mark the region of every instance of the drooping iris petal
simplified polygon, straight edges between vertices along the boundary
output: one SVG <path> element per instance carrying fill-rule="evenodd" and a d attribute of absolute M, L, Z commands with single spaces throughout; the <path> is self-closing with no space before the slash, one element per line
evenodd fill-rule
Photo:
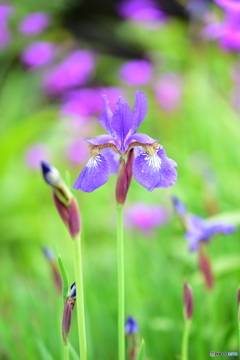
<path fill-rule="evenodd" d="M 102 153 L 106 158 L 110 166 L 110 170 L 111 174 L 113 174 L 117 175 L 119 170 L 120 164 L 120 156 L 110 148 L 106 148 L 102 150 Z"/>
<path fill-rule="evenodd" d="M 106 95 L 103 95 L 104 105 L 104 109 L 102 113 L 98 118 L 99 122 L 101 125 L 109 134 L 114 135 L 115 133 L 115 132 L 112 128 L 111 121 L 112 123 L 112 117 L 113 115 L 111 110 L 109 106 L 109 102 Z"/>
<path fill-rule="evenodd" d="M 166 188 L 172 186 L 176 181 L 177 177 L 177 173 L 174 167 L 178 165 L 172 160 L 166 157 L 165 150 L 161 147 L 155 154 L 151 155 L 145 152 L 140 153 L 136 158 L 133 164 L 133 174 L 135 178 L 141 185 L 145 187 L 150 191 L 154 189 L 159 187 Z"/>
<path fill-rule="evenodd" d="M 110 166 L 107 160 L 104 155 L 100 154 L 96 155 L 98 156 L 91 157 L 87 164 L 82 170 L 79 176 L 73 186 L 74 189 L 79 189 L 85 192 L 91 192 L 98 188 L 106 183 L 109 177 L 110 173 Z"/>
<path fill-rule="evenodd" d="M 135 94 L 135 101 L 132 115 L 133 119 L 133 124 L 131 130 L 131 134 L 133 134 L 137 129 L 144 119 L 147 113 L 148 105 L 147 98 L 145 93 L 141 91 L 136 91 Z"/>
<path fill-rule="evenodd" d="M 112 122 L 112 127 L 116 134 L 119 139 L 119 143 L 120 151 L 124 153 L 124 141 L 132 126 L 132 114 L 128 103 L 122 98 L 120 98 L 117 103 L 117 109 L 113 115 Z"/>

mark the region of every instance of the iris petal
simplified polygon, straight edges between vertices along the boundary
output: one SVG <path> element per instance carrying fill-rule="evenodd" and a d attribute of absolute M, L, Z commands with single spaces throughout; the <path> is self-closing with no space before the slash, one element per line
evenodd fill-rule
<path fill-rule="evenodd" d="M 74 189 L 79 189 L 85 192 L 91 192 L 98 188 L 106 183 L 109 177 L 110 173 L 110 166 L 107 160 L 104 155 L 100 154 L 96 155 L 98 156 L 91 157 L 87 164 L 82 170 L 79 176 L 73 186 Z"/>
<path fill-rule="evenodd" d="M 113 115 L 111 110 L 109 106 L 109 102 L 107 96 L 105 95 L 103 95 L 104 105 L 104 109 L 102 113 L 99 117 L 98 120 L 101 125 L 107 132 L 113 136 L 115 135 L 115 131 L 112 128 L 111 121 L 112 123 L 112 117 Z"/>
<path fill-rule="evenodd" d="M 148 105 L 147 98 L 145 93 L 141 91 L 136 91 L 135 94 L 135 103 L 134 105 L 132 117 L 133 117 L 133 124 L 131 130 L 132 135 L 137 129 L 144 119 L 147 113 Z"/>

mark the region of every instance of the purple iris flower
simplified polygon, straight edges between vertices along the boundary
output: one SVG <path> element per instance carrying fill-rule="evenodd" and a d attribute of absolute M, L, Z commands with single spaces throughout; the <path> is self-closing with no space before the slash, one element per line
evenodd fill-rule
<path fill-rule="evenodd" d="M 145 21 L 158 22 L 163 20 L 167 17 L 166 16 L 159 8 L 157 3 L 153 0 L 123 0 L 118 6 L 118 11 L 121 16 L 125 18 L 130 18 L 134 20 L 141 21 Z"/>
<path fill-rule="evenodd" d="M 19 26 L 19 30 L 22 34 L 27 35 L 34 35 L 38 34 L 42 32 L 48 27 L 50 19 L 49 15 L 43 12 L 37 12 L 35 13 L 31 13 L 25 17 L 22 21 Z"/>
<path fill-rule="evenodd" d="M 129 316 L 126 321 L 125 324 L 125 333 L 126 335 L 130 335 L 134 333 L 137 333 L 139 331 L 139 327 L 135 319 L 131 316 Z"/>
<path fill-rule="evenodd" d="M 227 234 L 229 234 L 235 231 L 235 226 L 229 224 L 223 223 L 211 223 L 198 216 L 189 214 L 188 219 L 188 229 L 185 235 L 186 238 L 189 244 L 189 249 L 190 251 L 194 251 L 198 250 L 200 241 L 207 243 L 209 242 L 212 236 L 218 233 Z"/>
<path fill-rule="evenodd" d="M 77 50 L 68 55 L 68 57 L 54 68 L 47 75 L 44 80 L 44 86 L 49 93 L 53 95 L 58 95 L 69 89 L 77 86 L 82 85 L 87 81 L 94 69 L 95 65 L 95 61 L 91 52 L 86 50 Z"/>
<path fill-rule="evenodd" d="M 45 42 L 35 42 L 31 44 L 30 45 L 30 46 L 25 49 L 21 56 L 22 62 L 26 64 L 28 67 L 33 68 L 37 68 L 46 64 L 52 61 L 54 57 L 54 45 L 53 43 Z"/>
<path fill-rule="evenodd" d="M 176 181 L 177 177 L 177 173 L 175 169 L 177 165 L 174 161 L 168 158 L 163 148 L 157 141 L 142 133 L 136 133 L 137 128 L 141 124 L 145 117 L 147 112 L 147 99 L 145 93 L 140 91 L 135 91 L 135 102 L 133 111 L 131 111 L 128 103 L 121 96 L 117 102 L 115 111 L 113 115 L 109 107 L 107 97 L 103 95 L 104 103 L 104 112 L 99 116 L 99 121 L 108 134 L 101 135 L 87 139 L 92 155 L 86 166 L 82 170 L 73 187 L 75 189 L 79 189 L 85 192 L 91 192 L 98 188 L 106 183 L 109 177 L 110 173 L 115 173 L 120 163 L 120 159 L 123 160 L 129 153 L 132 148 L 136 147 L 135 156 L 132 168 L 133 175 L 139 183 L 150 191 L 158 187 L 166 188 L 172 186 Z M 100 153 L 101 149 L 105 151 Z"/>
<path fill-rule="evenodd" d="M 133 60 L 135 61 L 130 61 L 122 65 L 119 70 L 119 74 L 122 80 L 126 82 L 131 85 L 143 85 L 147 84 L 150 80 L 152 73 L 152 66 L 148 61 L 144 60 Z"/>
<path fill-rule="evenodd" d="M 176 110 L 179 106 L 181 102 L 182 96 L 182 83 L 180 78 L 178 74 L 172 73 L 164 73 L 159 79 L 156 85 L 155 90 L 156 98 L 158 102 L 162 109 L 166 112 L 170 112 Z"/>

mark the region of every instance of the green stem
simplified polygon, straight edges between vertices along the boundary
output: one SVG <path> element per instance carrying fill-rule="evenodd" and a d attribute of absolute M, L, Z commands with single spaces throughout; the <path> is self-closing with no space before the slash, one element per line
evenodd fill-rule
<path fill-rule="evenodd" d="M 69 349 L 68 342 L 64 343 L 64 360 L 69 360 Z"/>
<path fill-rule="evenodd" d="M 78 333 L 79 337 L 80 357 L 81 360 L 87 360 L 87 356 L 86 335 L 85 326 L 84 303 L 83 281 L 82 268 L 82 262 L 81 245 L 81 241 L 80 236 L 75 237 L 73 240 L 74 266 L 75 270 L 76 292 L 76 301 L 77 313 Z"/>
<path fill-rule="evenodd" d="M 125 360 L 125 334 L 124 327 L 125 321 L 124 298 L 124 252 L 123 229 L 123 217 L 122 219 L 123 206 L 117 203 L 117 248 L 118 270 L 118 348 L 119 360 Z"/>
<path fill-rule="evenodd" d="M 188 360 L 188 348 L 189 336 L 190 330 L 191 320 L 187 319 L 188 320 L 185 320 L 184 330 L 183 334 L 182 343 L 182 353 L 181 360 Z"/>

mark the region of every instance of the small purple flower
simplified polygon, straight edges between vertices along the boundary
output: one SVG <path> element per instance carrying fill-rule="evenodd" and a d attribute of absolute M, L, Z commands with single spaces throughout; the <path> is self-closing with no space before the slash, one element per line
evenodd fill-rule
<path fill-rule="evenodd" d="M 125 324 L 125 333 L 126 335 L 130 335 L 138 332 L 139 330 L 138 324 L 137 323 L 135 319 L 131 316 L 129 316 L 126 321 Z"/>
<path fill-rule="evenodd" d="M 132 171 L 134 177 L 139 183 L 150 191 L 159 187 L 166 188 L 172 186 L 176 181 L 178 175 L 174 168 L 178 165 L 172 160 L 167 157 L 163 148 L 157 141 L 151 138 L 147 134 L 136 133 L 137 128 L 141 124 L 145 117 L 147 112 L 147 99 L 145 93 L 140 91 L 135 91 L 135 102 L 133 110 L 131 112 L 129 105 L 124 99 L 120 97 L 116 105 L 116 110 L 113 115 L 108 104 L 108 99 L 104 94 L 104 110 L 99 119 L 100 123 L 108 133 L 87 139 L 92 156 L 80 174 L 73 187 L 75 189 L 79 189 L 85 192 L 91 192 L 106 183 L 113 170 L 111 165 L 114 155 L 118 154 L 118 165 L 120 159 L 127 157 L 131 149 L 137 147 L 138 151 L 135 155 L 136 156 L 133 162 Z M 100 153 L 101 149 L 106 149 L 105 153 Z"/>
<path fill-rule="evenodd" d="M 45 30 L 48 26 L 49 25 L 50 19 L 49 15 L 43 12 L 38 12 L 34 13 L 31 13 L 24 18 L 21 22 L 19 26 L 19 30 L 22 34 L 27 35 L 35 35 L 39 34 Z"/>
<path fill-rule="evenodd" d="M 34 42 L 24 50 L 21 56 L 21 59 L 24 64 L 31 68 L 37 68 L 42 66 L 45 65 L 53 60 L 54 56 L 54 45 L 53 43 L 45 42 Z"/>
<path fill-rule="evenodd" d="M 129 18 L 134 20 L 137 21 L 143 21 L 160 22 L 164 20 L 165 20 L 166 16 L 159 8 L 157 3 L 153 0 L 123 0 L 118 6 L 118 11 L 121 16 L 125 18 Z"/>
<path fill-rule="evenodd" d="M 68 55 L 68 57 L 49 72 L 46 76 L 44 80 L 44 86 L 47 91 L 48 92 L 53 95 L 58 95 L 69 89 L 77 86 L 82 85 L 86 82 L 92 73 L 95 67 L 95 61 L 91 52 L 86 50 L 77 50 Z"/>
<path fill-rule="evenodd" d="M 49 149 L 45 145 L 41 144 L 35 144 L 28 148 L 28 149 L 26 153 L 25 154 L 25 160 L 28 166 L 33 170 L 37 170 L 39 169 L 39 165 L 42 159 L 46 159 L 48 161 L 50 157 Z"/>
<path fill-rule="evenodd" d="M 185 236 L 189 244 L 189 250 L 194 251 L 198 250 L 200 241 L 207 243 L 209 242 L 212 236 L 218 233 L 226 234 L 230 234 L 235 231 L 236 227 L 233 225 L 228 224 L 219 222 L 220 223 L 209 222 L 198 216 L 189 214 L 188 219 L 188 229 Z"/>
<path fill-rule="evenodd" d="M 156 98 L 161 108 L 166 112 L 170 112 L 176 110 L 179 106 L 181 102 L 182 94 L 182 84 L 180 78 L 177 74 L 171 73 L 164 73 L 160 78 L 157 83 L 155 87 L 155 90 Z"/>
<path fill-rule="evenodd" d="M 83 163 L 87 160 L 88 156 L 88 150 L 85 144 L 81 141 L 77 139 L 78 140 L 74 140 L 69 144 L 68 145 L 65 151 L 66 158 L 73 164 L 79 164 Z"/>
<path fill-rule="evenodd" d="M 183 216 L 187 214 L 187 209 L 183 202 L 181 202 L 178 198 L 173 196 L 172 199 L 174 208 L 176 212 L 179 216 Z"/>
<path fill-rule="evenodd" d="M 144 203 L 138 202 L 129 207 L 126 209 L 125 218 L 127 225 L 131 227 L 138 228 L 144 233 L 148 234 L 154 229 L 165 224 L 168 220 L 168 212 L 166 208 L 153 205 L 149 205 Z"/>
<path fill-rule="evenodd" d="M 152 75 L 152 66 L 148 61 L 144 60 L 133 60 L 135 61 L 130 61 L 122 65 L 119 70 L 119 75 L 122 80 L 131 85 L 144 85 L 148 83 L 149 82 Z"/>

